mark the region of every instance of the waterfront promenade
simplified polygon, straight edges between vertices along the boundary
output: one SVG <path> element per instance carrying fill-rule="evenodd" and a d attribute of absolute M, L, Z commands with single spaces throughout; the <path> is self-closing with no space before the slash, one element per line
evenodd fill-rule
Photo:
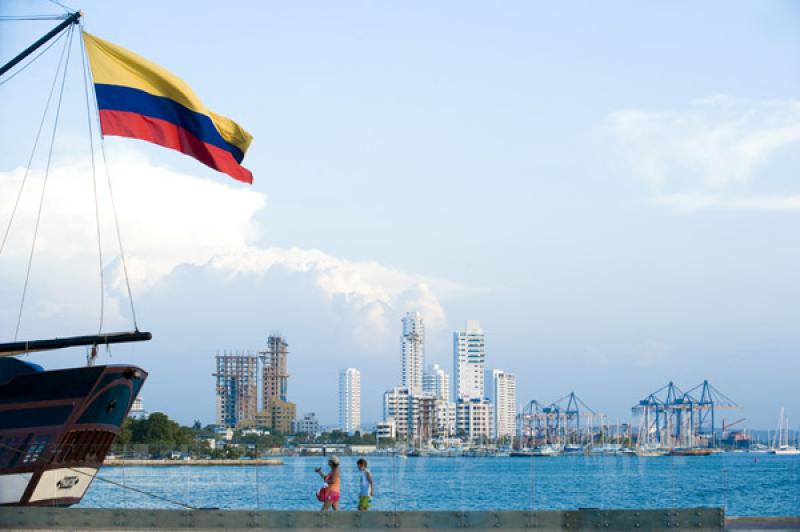
<path fill-rule="evenodd" d="M 430 512 L 346 512 L 332 513 L 277 511 L 163 510 L 127 510 L 27 508 L 0 508 L 0 521 L 7 529 L 24 531 L 59 530 L 223 530 L 233 531 L 256 530 L 288 531 L 347 530 L 375 531 L 391 529 L 400 532 L 416 532 L 426 530 L 507 530 L 511 531 L 534 530 L 550 531 L 565 530 L 657 530 L 709 532 L 725 530 L 724 510 L 717 508 L 666 509 L 640 511 L 587 509 L 572 511 L 552 511 L 530 512 L 517 511 L 469 512 L 448 511 Z"/>
<path fill-rule="evenodd" d="M 260 530 L 283 531 L 352 530 L 377 531 L 391 529 L 400 532 L 419 532 L 425 530 L 539 530 L 543 531 L 580 530 L 722 531 L 727 530 L 739 532 L 755 531 L 800 531 L 800 517 L 762 518 L 726 518 L 721 508 L 697 508 L 637 510 L 613 510 L 585 509 L 569 511 L 419 512 L 344 512 L 324 514 L 317 512 L 217 510 L 78 509 L 52 508 L 8 508 L 0 508 L 0 525 L 5 530 L 31 532 L 48 530 L 93 531 L 109 530 L 144 531 L 213 530 L 244 531 Z"/>

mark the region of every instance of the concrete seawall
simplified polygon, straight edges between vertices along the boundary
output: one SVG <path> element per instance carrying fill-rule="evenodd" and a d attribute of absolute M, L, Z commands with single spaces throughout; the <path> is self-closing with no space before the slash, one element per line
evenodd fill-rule
<path fill-rule="evenodd" d="M 88 531 L 109 530 L 147 531 L 160 530 L 262 530 L 285 531 L 354 530 L 376 531 L 389 529 L 412 532 L 428 530 L 541 530 L 545 531 L 576 530 L 665 530 L 720 531 L 725 529 L 725 517 L 722 508 L 712 508 L 639 510 L 608 510 L 588 509 L 573 511 L 530 511 L 464 512 L 453 511 L 411 512 L 343 512 L 322 514 L 318 512 L 296 511 L 184 510 L 110 509 L 47 508 L 6 508 L 0 508 L 0 529 L 20 531 L 63 530 L 84 530 Z"/>

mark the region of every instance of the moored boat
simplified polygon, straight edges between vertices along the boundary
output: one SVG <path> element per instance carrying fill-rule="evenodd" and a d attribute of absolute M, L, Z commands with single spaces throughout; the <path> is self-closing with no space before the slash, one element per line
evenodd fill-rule
<path fill-rule="evenodd" d="M 670 450 L 669 454 L 673 456 L 708 456 L 713 453 L 713 449 L 709 448 L 677 448 Z"/>
<path fill-rule="evenodd" d="M 207 109 L 181 79 L 130 51 L 83 31 L 82 13 L 67 10 L 67 14 L 44 17 L 62 22 L 0 67 L 2 84 L 13 79 L 63 37 L 63 47 L 38 132 L 46 122 L 50 109 L 54 109 L 53 126 L 32 240 L 13 343 L 0 343 L 0 505 L 31 505 L 64 506 L 79 502 L 101 466 L 148 374 L 134 365 L 95 365 L 99 346 L 151 340 L 151 334 L 138 329 L 129 276 L 103 143 L 105 135 L 134 138 L 175 149 L 239 181 L 252 182 L 252 174 L 240 164 L 253 138 L 236 123 Z M 97 240 L 100 284 L 99 327 L 98 334 L 17 342 L 38 235 L 53 150 L 68 74 L 70 54 L 74 46 L 80 47 L 84 98 L 87 115 L 95 209 Z M 109 333 L 104 330 L 105 289 L 102 229 L 97 187 L 95 129 L 99 134 L 100 149 L 106 170 L 122 273 L 129 301 L 133 332 Z M 14 357 L 70 347 L 88 347 L 87 366 L 46 371 L 40 366 Z M 41 138 L 37 134 L 17 196 L 19 203 Z M 18 209 L 14 204 L 0 248 L 0 256 Z M 18 20 L 35 20 L 39 18 L 13 17 Z M 72 39 L 77 33 L 80 44 Z M 56 104 L 50 105 L 55 94 Z"/>
<path fill-rule="evenodd" d="M 79 502 L 97 473 L 147 375 L 141 368 L 125 365 L 94 366 L 46 371 L 39 366 L 16 358 L 1 358 L 0 363 L 0 505 L 65 506 Z"/>

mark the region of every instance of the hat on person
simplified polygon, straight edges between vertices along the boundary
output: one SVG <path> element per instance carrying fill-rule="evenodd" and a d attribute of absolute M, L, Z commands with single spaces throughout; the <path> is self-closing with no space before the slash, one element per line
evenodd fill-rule
<path fill-rule="evenodd" d="M 340 463 L 340 461 L 338 457 L 334 455 L 328 460 L 332 463 L 338 466 Z"/>

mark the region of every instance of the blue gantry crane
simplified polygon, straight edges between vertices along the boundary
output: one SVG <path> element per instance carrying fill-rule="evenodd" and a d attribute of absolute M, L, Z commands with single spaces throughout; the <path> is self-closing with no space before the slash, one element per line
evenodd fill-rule
<path fill-rule="evenodd" d="M 638 444 L 672 449 L 679 448 L 716 447 L 716 419 L 718 410 L 724 409 L 739 408 L 736 403 L 709 383 L 707 379 L 685 392 L 671 382 L 647 396 L 631 409 L 633 414 L 639 418 Z"/>

